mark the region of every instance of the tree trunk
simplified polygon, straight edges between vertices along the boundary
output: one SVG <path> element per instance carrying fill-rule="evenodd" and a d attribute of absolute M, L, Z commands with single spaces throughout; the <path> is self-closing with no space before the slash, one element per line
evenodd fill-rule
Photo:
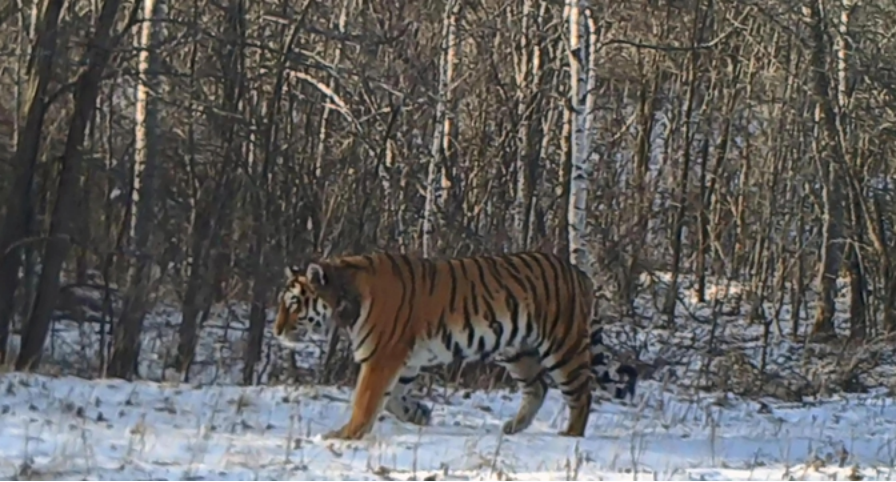
<path fill-rule="evenodd" d="M 680 169 L 678 192 L 678 204 L 675 216 L 670 243 L 672 252 L 671 276 L 663 307 L 667 326 L 674 326 L 675 318 L 675 310 L 679 294 L 678 285 L 682 251 L 682 237 L 688 206 L 687 200 L 692 156 L 691 152 L 694 135 L 694 114 L 695 104 L 698 93 L 698 84 L 699 52 L 696 48 L 689 53 L 689 67 L 687 73 L 687 81 L 684 120 L 684 135 L 682 159 Z M 692 28 L 692 45 L 695 47 L 703 43 L 703 38 L 706 19 L 706 15 L 695 13 Z M 708 140 L 704 140 L 701 151 L 701 159 L 707 159 L 709 154 L 709 147 Z"/>
<path fill-rule="evenodd" d="M 40 146 L 42 142 L 42 130 L 45 113 L 49 106 L 46 97 L 53 63 L 57 48 L 58 24 L 64 1 L 44 0 L 39 4 L 39 16 L 35 20 L 37 25 L 36 40 L 27 69 L 27 84 L 24 104 L 26 113 L 25 127 L 19 131 L 12 162 L 14 181 L 5 203 L 6 213 L 0 232 L 0 364 L 5 363 L 10 325 L 14 315 L 14 299 L 18 284 L 18 272 L 20 267 L 19 244 L 26 235 L 32 212 L 30 198 Z"/>
<path fill-rule="evenodd" d="M 511 237 L 512 248 L 515 252 L 528 248 L 533 191 L 533 171 L 530 160 L 531 154 L 531 146 L 530 135 L 532 131 L 532 101 L 537 91 L 532 85 L 539 80 L 540 59 L 537 53 L 540 46 L 532 44 L 531 24 L 534 14 L 534 0 L 523 0 L 520 18 L 521 23 L 518 60 L 515 66 L 516 88 L 516 129 L 516 158 L 514 164 L 516 184 L 512 208 L 513 226 Z"/>
<path fill-rule="evenodd" d="M 422 246 L 423 256 L 434 256 L 438 242 L 433 240 L 437 227 L 442 229 L 445 204 L 445 157 L 449 151 L 449 146 L 452 122 L 449 107 L 452 103 L 452 87 L 458 54 L 458 37 L 457 33 L 461 6 L 460 0 L 448 0 L 445 5 L 441 45 L 442 55 L 440 62 L 440 68 L 436 117 L 428 170 L 422 232 Z"/>
<path fill-rule="evenodd" d="M 296 23 L 291 28 L 282 45 L 277 65 L 277 73 L 274 88 L 266 103 L 265 113 L 266 117 L 263 131 L 261 165 L 257 168 L 255 190 L 249 195 L 254 213 L 254 233 L 251 246 L 252 276 L 251 304 L 247 345 L 242 376 L 242 384 L 249 385 L 256 383 L 255 367 L 261 357 L 268 299 L 272 276 L 267 260 L 269 233 L 268 219 L 273 205 L 272 196 L 267 189 L 276 154 L 277 118 L 286 80 L 287 64 L 287 55 L 292 49 L 300 31 L 300 24 Z"/>
<path fill-rule="evenodd" d="M 134 259 L 130 260 L 122 312 L 113 332 L 112 351 L 107 369 L 107 376 L 126 379 L 132 378 L 139 358 L 140 342 L 144 318 L 150 307 L 150 292 L 155 259 L 152 253 L 152 236 L 157 176 L 159 133 L 159 104 L 156 96 L 161 87 L 159 54 L 154 48 L 165 36 L 164 20 L 167 10 L 164 0 L 143 0 L 143 19 L 138 40 L 140 78 L 136 90 L 135 148 L 135 163 L 133 177 L 133 190 L 131 202 L 130 237 Z"/>
<path fill-rule="evenodd" d="M 578 5 L 566 6 L 569 34 L 569 60 L 570 78 L 569 95 L 571 106 L 567 121 L 570 126 L 570 164 L 569 197 L 567 206 L 569 255 L 571 262 L 591 276 L 593 272 L 590 253 L 586 241 L 587 231 L 588 191 L 592 169 L 591 148 L 590 141 L 593 134 L 592 124 L 594 103 L 594 87 L 596 83 L 596 58 L 598 43 L 596 22 L 588 9 Z"/>
<path fill-rule="evenodd" d="M 814 338 L 821 340 L 836 336 L 833 318 L 836 312 L 835 295 L 837 278 L 841 267 L 844 249 L 843 237 L 844 233 L 844 179 L 849 180 L 851 175 L 846 168 L 847 158 L 839 113 L 835 106 L 836 98 L 831 90 L 831 84 L 827 69 L 827 46 L 824 13 L 819 1 L 806 8 L 811 29 L 810 62 L 812 69 L 812 83 L 816 106 L 816 121 L 819 126 L 822 140 L 815 153 L 819 170 L 822 176 L 823 222 L 822 233 L 823 238 L 816 278 L 820 299 L 816 311 L 812 334 Z"/>
<path fill-rule="evenodd" d="M 22 339 L 22 346 L 15 365 L 17 370 L 34 369 L 38 363 L 49 327 L 50 318 L 58 297 L 60 271 L 71 247 L 71 238 L 75 232 L 76 209 L 78 205 L 78 192 L 86 127 L 94 112 L 102 75 L 114 49 L 117 38 L 110 35 L 121 0 L 105 0 L 95 28 L 95 34 L 88 46 L 84 61 L 86 68 L 79 76 L 75 84 L 73 96 L 74 108 L 65 144 L 57 194 L 52 215 L 49 235 L 42 260 L 43 264 L 38 290 L 31 315 Z"/>
<path fill-rule="evenodd" d="M 191 262 L 182 308 L 182 321 L 178 329 L 178 345 L 175 366 L 185 381 L 189 381 L 189 369 L 194 359 L 199 329 L 199 319 L 210 311 L 213 300 L 213 285 L 220 268 L 213 265 L 212 259 L 221 247 L 221 231 L 228 214 L 227 196 L 232 195 L 232 177 L 242 153 L 242 144 L 237 134 L 236 120 L 244 92 L 243 65 L 243 52 L 245 25 L 244 5 L 242 0 L 232 0 L 227 11 L 226 32 L 222 39 L 226 44 L 222 50 L 225 54 L 221 60 L 223 91 L 221 106 L 223 112 L 231 115 L 211 115 L 224 133 L 225 165 L 218 171 L 211 171 L 210 179 L 204 180 L 194 201 L 194 213 L 191 234 Z"/>

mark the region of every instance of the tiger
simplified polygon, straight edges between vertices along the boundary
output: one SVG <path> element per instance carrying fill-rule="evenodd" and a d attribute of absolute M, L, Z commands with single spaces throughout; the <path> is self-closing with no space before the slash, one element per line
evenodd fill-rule
<path fill-rule="evenodd" d="M 445 364 L 455 360 L 477 359 L 502 366 L 520 389 L 522 399 L 516 415 L 502 425 L 503 434 L 512 435 L 529 428 L 545 400 L 548 388 L 545 372 L 559 388 L 569 410 L 569 420 L 560 436 L 583 437 L 589 416 L 595 383 L 616 398 L 634 396 L 638 370 L 628 365 L 620 365 L 614 377 L 609 371 L 600 328 L 592 326 L 593 283 L 583 271 L 559 255 L 544 252 L 526 251 L 503 254 L 448 258 L 434 258 L 384 252 L 339 257 L 309 263 L 304 271 L 293 265 L 285 269 L 287 283 L 280 294 L 273 330 L 278 343 L 294 348 L 306 333 L 332 336 L 332 330 L 343 329 L 349 334 L 353 358 L 360 366 L 349 420 L 343 427 L 323 434 L 324 439 L 359 440 L 370 432 L 383 408 L 402 422 L 423 426 L 431 424 L 431 409 L 409 393 L 422 367 Z"/>

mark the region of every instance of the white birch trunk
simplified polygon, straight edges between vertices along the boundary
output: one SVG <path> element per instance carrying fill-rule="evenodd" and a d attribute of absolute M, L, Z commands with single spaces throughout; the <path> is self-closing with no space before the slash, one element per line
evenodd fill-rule
<path fill-rule="evenodd" d="M 848 107 L 849 98 L 848 91 L 848 67 L 849 31 L 850 13 L 857 0 L 841 0 L 841 12 L 838 27 L 838 34 L 835 40 L 836 44 L 837 56 L 838 95 L 839 113 L 842 114 Z"/>
<path fill-rule="evenodd" d="M 164 37 L 164 22 L 145 21 L 141 23 L 140 34 L 137 40 L 139 51 L 138 60 L 140 77 L 136 87 L 135 126 L 135 163 L 133 177 L 133 196 L 131 202 L 130 236 L 136 250 L 140 251 L 146 249 L 151 226 L 150 219 L 143 219 L 151 215 L 152 200 L 147 198 L 154 194 L 152 183 L 157 154 L 158 114 L 152 96 L 158 94 L 159 84 L 157 55 L 151 51 L 153 43 Z M 156 20 L 165 18 L 166 13 L 165 0 L 144 0 L 144 18 Z"/>
<path fill-rule="evenodd" d="M 593 93 L 595 82 L 594 65 L 597 43 L 595 23 L 582 3 L 574 2 L 566 7 L 569 32 L 570 106 L 568 121 L 570 135 L 571 161 L 568 208 L 568 236 L 569 254 L 571 261 L 588 274 L 592 274 L 590 254 L 586 242 L 588 189 L 592 167 L 591 154 L 591 137 L 594 100 Z"/>
<path fill-rule="evenodd" d="M 515 160 L 516 188 L 512 210 L 513 227 L 510 239 L 512 251 L 519 251 L 525 249 L 528 241 L 526 230 L 528 226 L 527 219 L 527 196 L 530 189 L 527 173 L 528 168 L 529 123 L 527 119 L 527 102 L 531 94 L 530 75 L 537 76 L 534 53 L 538 49 L 537 45 L 533 47 L 529 38 L 531 26 L 530 20 L 533 10 L 534 0 L 523 0 L 519 33 L 520 37 L 520 54 L 516 61 L 517 105 L 517 115 L 519 120 L 517 130 L 517 155 Z M 516 10 L 508 9 L 508 15 L 514 14 Z"/>
<path fill-rule="evenodd" d="M 154 45 L 160 44 L 165 35 L 164 19 L 167 15 L 165 0 L 144 0 L 143 21 L 140 25 L 140 32 L 135 42 L 138 49 L 138 68 L 140 76 L 135 91 L 135 161 L 129 230 L 132 252 L 128 270 L 127 285 L 122 312 L 114 328 L 112 352 L 107 369 L 110 376 L 128 379 L 133 374 L 140 349 L 139 341 L 145 314 L 150 309 L 152 285 L 161 275 L 161 271 L 151 256 L 154 207 L 160 126 L 159 121 L 158 102 L 154 97 L 159 95 L 160 83 L 158 54 L 154 50 Z"/>
<path fill-rule="evenodd" d="M 458 51 L 457 24 L 459 20 L 460 0 L 448 0 L 445 6 L 441 46 L 440 71 L 436 112 L 436 119 L 431 148 L 431 154 L 428 172 L 422 234 L 422 248 L 424 256 L 432 256 L 434 247 L 432 237 L 444 207 L 445 194 L 444 175 L 444 154 L 448 152 L 449 137 L 451 132 L 451 118 L 448 107 L 451 103 L 451 91 Z"/>
<path fill-rule="evenodd" d="M 837 61 L 837 113 L 836 117 L 840 144 L 842 148 L 842 155 L 847 166 L 851 164 L 856 160 L 851 147 L 853 143 L 852 131 L 847 113 L 850 109 L 849 81 L 850 77 L 849 67 L 850 31 L 850 16 L 853 9 L 860 0 L 841 0 L 841 8 L 838 25 L 838 33 L 835 39 L 835 45 Z"/>

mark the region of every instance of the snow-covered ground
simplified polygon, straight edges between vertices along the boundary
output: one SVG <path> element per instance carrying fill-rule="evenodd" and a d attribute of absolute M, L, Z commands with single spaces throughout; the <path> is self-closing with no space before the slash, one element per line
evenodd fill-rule
<path fill-rule="evenodd" d="M 632 313 L 600 312 L 606 321 L 605 340 L 612 349 L 637 358 L 643 377 L 634 404 L 604 403 L 595 406 L 586 438 L 577 440 L 554 435 L 565 422 L 566 410 L 555 389 L 529 431 L 503 438 L 497 428 L 518 409 L 518 395 L 504 391 L 486 393 L 440 388 L 439 375 L 428 401 L 434 407 L 433 426 L 418 430 L 384 415 L 369 440 L 352 443 L 322 441 L 318 435 L 341 425 L 349 417 L 350 388 L 310 386 L 320 370 L 321 345 L 313 343 L 296 353 L 282 349 L 266 331 L 262 359 L 255 371 L 258 387 L 240 387 L 248 314 L 245 303 L 234 302 L 215 306 L 201 332 L 188 385 L 170 367 L 176 348 L 180 311 L 177 304 L 162 300 L 146 319 L 139 366 L 141 382 L 86 380 L 99 374 L 100 292 L 83 292 L 87 323 L 69 310 L 57 311 L 40 370 L 61 376 L 0 374 L 0 478 L 119 479 L 468 480 L 646 479 L 675 480 L 894 480 L 896 461 L 896 398 L 893 394 L 893 349 L 881 342 L 854 350 L 804 341 L 814 299 L 802 311 L 796 338 L 789 331 L 796 313 L 786 296 L 763 303 L 759 322 L 745 322 L 749 309 L 741 284 L 710 280 L 707 302 L 696 301 L 691 280 L 683 278 L 673 327 L 659 312 L 668 276 L 661 273 L 643 281 Z M 847 332 L 847 288 L 843 285 L 838 297 L 837 331 Z M 843 372 L 855 373 L 855 391 L 839 378 Z M 300 372 L 282 377 L 289 356 Z M 10 344 L 14 352 L 20 338 L 15 333 Z"/>
<path fill-rule="evenodd" d="M 420 430 L 384 415 L 369 438 L 358 442 L 323 441 L 318 435 L 343 423 L 348 415 L 350 391 L 326 388 L 208 386 L 201 388 L 144 382 L 106 381 L 9 373 L 0 377 L 0 477 L 5 479 L 238 480 L 805 480 L 893 480 L 896 455 L 896 406 L 894 400 L 878 396 L 846 397 L 805 405 L 762 404 L 723 396 L 689 397 L 661 391 L 655 383 L 647 383 L 638 407 L 606 403 L 595 406 L 585 439 L 575 440 L 554 435 L 567 416 L 559 395 L 554 390 L 531 429 L 508 438 L 499 435 L 501 422 L 515 411 L 519 396 L 505 392 L 459 394 L 434 405 L 433 425 Z"/>

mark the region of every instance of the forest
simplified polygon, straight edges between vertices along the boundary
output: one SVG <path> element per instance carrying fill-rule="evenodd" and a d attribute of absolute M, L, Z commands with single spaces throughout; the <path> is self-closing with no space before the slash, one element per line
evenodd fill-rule
<path fill-rule="evenodd" d="M 754 380 L 798 370 L 804 387 L 860 390 L 887 359 L 896 325 L 896 29 L 896 4 L 863 0 L 584 0 L 576 4 L 545 0 L 443 0 L 428 2 L 385 0 L 3 0 L 0 7 L 0 357 L 17 370 L 38 370 L 55 362 L 48 346 L 63 319 L 90 333 L 90 376 L 136 378 L 154 314 L 164 305 L 170 313 L 164 367 L 185 378 L 200 357 L 202 334 L 221 327 L 221 306 L 243 305 L 230 355 L 240 360 L 236 384 L 259 384 L 269 351 L 266 332 L 285 266 L 323 257 L 384 250 L 442 256 L 544 249 L 569 255 L 598 281 L 603 316 L 620 355 L 641 360 L 646 373 L 695 355 L 706 370 L 731 347 L 752 347 L 761 355 L 743 357 Z M 807 358 L 832 360 L 822 382 L 801 368 Z M 799 350 L 799 357 L 782 362 L 776 352 L 781 343 Z"/>

